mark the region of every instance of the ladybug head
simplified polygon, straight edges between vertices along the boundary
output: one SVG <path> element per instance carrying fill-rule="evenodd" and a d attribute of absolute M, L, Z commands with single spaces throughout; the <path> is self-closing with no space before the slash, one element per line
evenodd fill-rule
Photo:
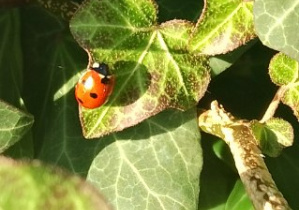
<path fill-rule="evenodd" d="M 109 76 L 110 74 L 108 65 L 104 63 L 100 63 L 97 62 L 93 63 L 93 64 L 91 69 L 97 72 L 105 77 Z"/>

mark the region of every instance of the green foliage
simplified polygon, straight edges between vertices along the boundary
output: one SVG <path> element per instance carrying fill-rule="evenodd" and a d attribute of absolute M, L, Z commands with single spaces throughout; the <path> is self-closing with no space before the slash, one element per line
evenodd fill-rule
<path fill-rule="evenodd" d="M 249 199 L 245 191 L 244 186 L 241 181 L 242 180 L 237 180 L 231 193 L 229 196 L 227 203 L 224 209 L 229 210 L 237 210 L 241 208 L 243 209 L 241 210 L 251 210 L 255 209 L 253 208 Z"/>
<path fill-rule="evenodd" d="M 269 68 L 269 73 L 271 78 L 274 83 L 280 86 L 284 86 L 285 90 L 283 94 L 282 101 L 284 103 L 290 107 L 293 111 L 298 120 L 299 118 L 299 105 L 298 107 L 299 100 L 299 96 L 298 91 L 299 87 L 298 83 L 299 79 L 298 77 L 299 69 L 299 63 L 295 60 L 289 57 L 282 53 L 278 53 L 280 54 L 275 55 L 271 61 Z"/>
<path fill-rule="evenodd" d="M 202 163 L 201 148 L 198 142 L 200 138 L 199 132 L 192 132 L 197 129 L 197 125 L 194 115 L 194 109 L 183 113 L 178 111 L 166 111 L 148 120 L 133 128 L 120 133 L 113 135 L 114 141 L 106 147 L 95 158 L 91 165 L 87 178 L 90 182 L 104 193 L 110 200 L 117 209 L 134 209 L 134 206 L 138 206 L 138 209 L 196 209 L 199 190 L 199 176 L 198 171 L 201 171 Z M 165 124 L 165 117 L 169 119 L 169 123 Z M 147 202 L 140 202 L 143 198 L 147 198 Z"/>
<path fill-rule="evenodd" d="M 255 136 L 264 154 L 266 154 L 272 157 L 277 157 L 281 152 L 284 147 L 288 147 L 292 145 L 294 140 L 294 133 L 291 124 L 286 121 L 282 119 L 276 118 L 272 118 L 263 124 L 257 121 L 252 121 L 251 125 Z"/>
<path fill-rule="evenodd" d="M 25 162 L 17 163 L 10 159 L 1 157 L 0 160 L 1 167 L 0 168 L 0 174 L 1 178 L 0 183 L 1 190 L 0 195 L 0 205 L 1 209 L 75 209 L 73 210 L 96 209 L 108 210 L 110 209 L 105 200 L 99 195 L 97 191 L 78 177 L 68 174 L 61 170 L 43 166 L 36 161 L 31 165 Z"/>
<path fill-rule="evenodd" d="M 0 102 L 0 115 L 2 119 L 0 122 L 0 153 L 1 153 L 14 144 L 20 140 L 24 135 L 29 130 L 33 123 L 33 117 L 29 114 L 23 112 L 13 107 L 8 104 L 1 101 Z"/>
<path fill-rule="evenodd" d="M 201 53 L 209 55 L 224 54 L 235 49 L 240 46 L 244 44 L 255 36 L 254 32 L 253 21 L 252 6 L 253 8 L 253 1 L 232 0 L 226 0 L 222 1 L 216 0 L 206 1 L 206 4 L 200 19 L 198 21 L 193 34 L 190 42 L 190 46 L 191 50 L 197 53 Z"/>
<path fill-rule="evenodd" d="M 254 5 L 254 9 L 256 32 L 260 39 L 265 45 L 282 52 L 295 59 L 299 62 L 299 47 L 298 36 L 299 18 L 298 14 L 299 6 L 299 0 L 274 1 L 268 0 L 257 0 Z"/>
<path fill-rule="evenodd" d="M 198 56 L 188 53 L 187 48 L 188 39 L 193 25 L 189 22 L 176 20 L 157 25 L 156 5 L 152 2 L 141 0 L 137 2 L 132 0 L 114 1 L 94 1 L 89 1 L 80 8 L 70 23 L 71 30 L 74 36 L 82 46 L 90 51 L 91 60 L 104 62 L 110 66 L 111 71 L 116 75 L 116 85 L 108 103 L 96 110 L 81 109 L 81 119 L 84 136 L 88 138 L 94 138 L 135 125 L 143 120 L 160 112 L 167 108 L 187 109 L 195 105 L 203 95 L 209 82 L 207 59 L 203 56 Z"/>
<path fill-rule="evenodd" d="M 298 189 L 298 146 L 296 139 L 298 132 L 298 122 L 287 108 L 290 107 L 298 119 L 298 53 L 299 49 L 297 37 L 298 25 L 298 0 L 282 2 L 270 0 L 244 1 L 236 0 L 232 1 L 210 0 L 202 2 L 195 0 L 176 1 L 164 0 L 88 0 L 84 1 L 54 0 L 37 0 L 38 4 L 28 4 L 15 8 L 6 7 L 10 3 L 0 2 L 1 43 L 0 54 L 0 149 L 5 155 L 16 158 L 33 158 L 67 169 L 72 173 L 86 177 L 91 184 L 102 192 L 115 209 L 253 209 L 240 182 L 227 147 L 220 140 L 206 134 L 200 135 L 196 122 L 196 104 L 200 108 L 207 108 L 210 101 L 216 98 L 238 118 L 256 119 L 257 136 L 261 137 L 260 145 L 265 148 L 265 153 L 278 158 L 265 158 L 278 187 L 294 209 L 299 208 L 299 202 L 293 188 Z M 68 202 L 73 205 L 72 199 L 80 200 L 88 206 L 90 201 L 83 190 L 74 195 L 83 182 L 77 178 L 34 163 L 1 164 L 0 171 L 2 189 L 0 203 L 11 199 L 11 193 L 21 190 L 24 199 L 37 203 L 52 199 L 55 192 L 63 190 L 67 194 L 55 201 L 60 208 Z M 116 79 L 114 90 L 106 104 L 94 110 L 79 108 L 74 97 L 74 87 L 80 77 L 94 61 L 107 63 Z M 275 94 L 278 85 L 285 90 L 280 100 L 288 106 L 279 106 L 275 113 L 279 118 L 261 123 L 259 119 Z M 283 52 L 277 54 L 260 44 L 259 39 L 267 46 Z M 41 198 L 41 191 L 46 192 L 48 196 Z M 292 144 L 294 138 L 294 145 L 287 149 L 281 149 Z M 7 178 L 11 184 L 7 189 Z M 94 194 L 96 200 L 102 197 Z M 85 137 L 95 139 L 86 141 Z"/>

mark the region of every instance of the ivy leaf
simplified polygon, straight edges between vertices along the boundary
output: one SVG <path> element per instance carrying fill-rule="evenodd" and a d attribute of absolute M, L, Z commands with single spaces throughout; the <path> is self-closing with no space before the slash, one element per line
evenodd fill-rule
<path fill-rule="evenodd" d="M 230 194 L 225 207 L 225 210 L 240 210 L 238 209 L 247 210 L 254 210 L 252 203 L 247 194 L 245 190 L 244 185 L 240 179 L 238 179 L 235 184 Z"/>
<path fill-rule="evenodd" d="M 19 141 L 28 131 L 31 127 L 33 123 L 33 116 L 29 114 L 23 112 L 2 101 L 0 101 L 0 114 L 1 118 L 0 123 L 0 153 L 4 152 L 4 151 L 12 145 Z"/>
<path fill-rule="evenodd" d="M 32 129 L 34 134 L 35 157 L 42 161 L 60 166 L 85 177 L 95 154 L 100 150 L 98 141 L 91 142 L 84 139 L 82 135 L 79 119 L 77 103 L 74 94 L 74 88 L 80 76 L 79 73 L 87 64 L 88 57 L 85 52 L 72 37 L 69 31 L 68 23 L 58 18 L 41 7 L 33 5 L 23 8 L 21 17 L 22 21 L 22 43 L 24 47 L 24 85 L 24 99 L 28 108 L 35 117 L 35 125 Z"/>
<path fill-rule="evenodd" d="M 79 210 L 80 209 L 95 209 L 108 210 L 110 209 L 108 205 L 101 195 L 93 188 L 77 176 L 72 176 L 64 171 L 47 166 L 43 166 L 39 162 L 35 161 L 31 163 L 27 162 L 16 162 L 8 158 L 0 157 L 0 177 L 1 175 L 0 184 L 1 189 L 0 196 L 0 205 L 1 209 L 69 209 Z M 16 197 L 18 200 L 16 203 Z"/>
<path fill-rule="evenodd" d="M 299 17 L 298 13 L 299 9 L 299 0 L 271 1 L 273 0 L 256 0 L 254 6 L 254 19 L 256 32 L 263 44 L 269 47 L 282 52 L 293 58 L 299 61 L 299 43 L 298 39 L 299 23 Z"/>
<path fill-rule="evenodd" d="M 299 67 L 299 63 L 295 60 L 282 53 L 277 53 L 272 59 L 270 63 L 269 69 L 269 73 L 272 81 L 276 84 L 280 86 L 284 86 L 286 90 L 285 91 L 282 97 L 282 102 L 289 106 L 293 111 L 298 120 L 299 120 L 299 87 L 298 80 L 299 82 L 298 75 Z"/>
<path fill-rule="evenodd" d="M 298 78 L 298 62 L 297 62 L 286 55 L 282 53 L 277 53 L 272 59 L 270 63 L 269 69 L 269 73 L 272 81 L 273 82 L 277 85 L 281 86 L 296 82 Z"/>
<path fill-rule="evenodd" d="M 202 14 L 198 21 L 190 42 L 190 49 L 197 53 L 201 53 L 209 55 L 224 54 L 235 49 L 244 44 L 255 37 L 253 22 L 253 16 L 252 11 L 253 5 L 253 1 L 233 0 L 234 1 L 228 0 L 206 0 L 204 9 Z"/>
<path fill-rule="evenodd" d="M 136 126 L 119 133 L 113 135 L 114 141 L 102 150 L 94 160 L 90 168 L 87 179 L 103 193 L 113 205 L 115 209 L 184 209 L 193 210 L 197 209 L 198 204 L 199 186 L 199 177 L 202 165 L 202 157 L 200 143 L 199 145 L 200 134 L 197 126 L 195 109 L 183 112 L 168 110 L 148 119 Z M 168 122 L 164 123 L 167 116 Z"/>
<path fill-rule="evenodd" d="M 0 24 L 2 28 L 3 33 L 0 33 L 0 41 L 1 45 L 0 56 L 0 99 L 8 103 L 13 106 L 22 110 L 26 110 L 27 106 L 23 99 L 24 86 L 23 61 L 23 51 L 21 39 L 22 39 L 22 35 L 19 10 L 17 9 L 0 8 Z M 5 139 L 3 143 L 5 142 L 9 143 L 5 149 L 5 154 L 12 157 L 33 157 L 33 147 L 32 136 L 31 132 L 27 132 L 27 134 L 22 136 L 22 138 L 13 140 L 11 139 Z M 16 109 L 8 105 L 6 105 L 14 110 Z M 3 123 L 3 119 L 1 115 L 0 119 Z M 10 147 L 7 151 L 6 149 L 6 148 Z M 16 113 L 20 110 L 13 112 Z M 1 150 L 2 153 L 4 150 Z M 9 146 L 14 145 L 11 147 Z"/>
<path fill-rule="evenodd" d="M 83 133 L 86 138 L 94 138 L 135 125 L 167 108 L 187 109 L 195 105 L 203 95 L 206 90 L 210 79 L 206 57 L 189 54 L 186 48 L 193 25 L 189 22 L 176 20 L 157 25 L 157 6 L 151 1 L 147 0 L 133 1 L 135 0 L 107 1 L 89 0 L 78 11 L 71 22 L 71 32 L 82 47 L 89 51 L 91 61 L 106 62 L 116 77 L 116 84 L 108 102 L 98 109 L 90 110 L 81 107 L 80 115 Z"/>
<path fill-rule="evenodd" d="M 282 119 L 276 118 L 272 118 L 269 120 L 265 122 L 267 123 L 263 124 L 256 121 L 252 121 L 251 124 L 252 129 L 255 136 L 261 148 L 263 153 L 268 155 L 269 156 L 273 157 L 277 157 L 281 152 L 283 148 L 288 147 L 292 145 L 294 140 L 294 132 L 291 124 L 286 121 Z"/>

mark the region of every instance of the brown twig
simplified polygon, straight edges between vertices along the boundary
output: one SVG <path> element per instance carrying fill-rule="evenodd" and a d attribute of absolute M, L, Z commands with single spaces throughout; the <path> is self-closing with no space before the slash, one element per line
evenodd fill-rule
<path fill-rule="evenodd" d="M 287 86 L 281 86 L 277 91 L 275 95 L 267 109 L 264 115 L 260 121 L 262 123 L 266 122 L 267 121 L 271 118 L 273 117 L 280 102 L 286 91 L 289 87 Z"/>
<path fill-rule="evenodd" d="M 199 116 L 199 127 L 204 131 L 222 138 L 229 146 L 234 159 L 237 170 L 248 194 L 255 208 L 259 210 L 265 209 L 272 210 L 280 209 L 281 210 L 290 209 L 287 202 L 277 187 L 270 174 L 264 161 L 263 156 L 252 133 L 248 122 L 235 119 L 221 107 L 219 107 L 218 102 L 214 101 L 211 105 L 211 109 L 203 113 Z"/>

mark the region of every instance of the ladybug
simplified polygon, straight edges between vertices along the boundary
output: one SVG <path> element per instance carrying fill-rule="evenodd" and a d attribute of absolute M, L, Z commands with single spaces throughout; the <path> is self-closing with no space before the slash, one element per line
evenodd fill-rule
<path fill-rule="evenodd" d="M 113 89 L 114 83 L 114 76 L 109 73 L 109 69 L 107 65 L 103 63 L 99 64 L 100 63 L 94 63 L 92 67 L 83 74 L 79 80 L 75 88 L 75 97 L 78 103 L 82 106 L 86 108 L 92 109 L 96 108 L 100 106 L 106 102 Z"/>

